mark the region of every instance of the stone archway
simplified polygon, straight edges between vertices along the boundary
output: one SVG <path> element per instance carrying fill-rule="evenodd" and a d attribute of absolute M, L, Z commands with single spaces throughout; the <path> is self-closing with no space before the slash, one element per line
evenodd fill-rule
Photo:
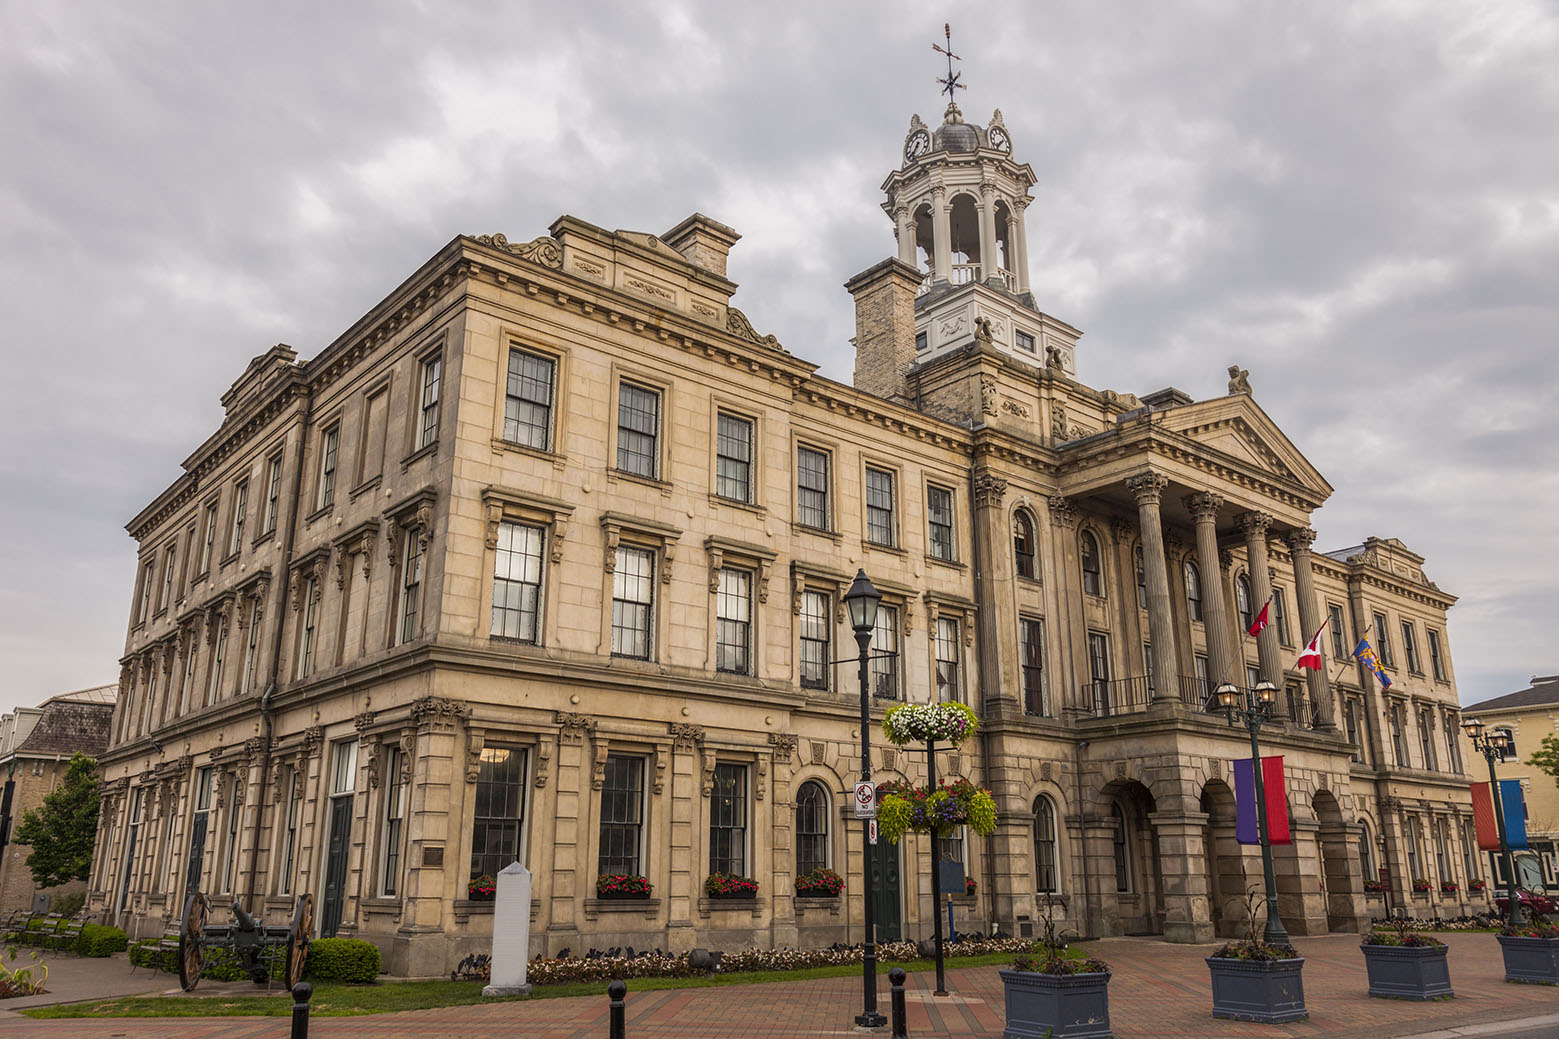
<path fill-rule="evenodd" d="M 1151 817 L 1156 810 L 1156 801 L 1146 786 L 1135 780 L 1120 779 L 1107 784 L 1101 792 L 1110 844 L 1104 872 L 1106 903 L 1115 905 L 1113 932 L 1134 935 L 1157 935 L 1163 933 L 1164 914 L 1162 872 L 1159 866 L 1158 837 Z"/>
<path fill-rule="evenodd" d="M 1317 835 L 1328 931 L 1354 932 L 1360 930 L 1363 898 L 1362 875 L 1355 853 L 1359 827 L 1346 825 L 1337 798 L 1328 789 L 1317 789 L 1312 799 L 1312 806 L 1318 825 Z"/>
<path fill-rule="evenodd" d="M 1222 779 L 1212 779 L 1207 782 L 1201 794 L 1200 808 L 1208 816 L 1204 839 L 1206 872 L 1211 916 L 1215 932 L 1220 937 L 1239 937 L 1245 933 L 1245 923 L 1241 908 L 1248 884 L 1245 847 L 1238 843 L 1236 835 L 1236 805 L 1233 792 Z"/>

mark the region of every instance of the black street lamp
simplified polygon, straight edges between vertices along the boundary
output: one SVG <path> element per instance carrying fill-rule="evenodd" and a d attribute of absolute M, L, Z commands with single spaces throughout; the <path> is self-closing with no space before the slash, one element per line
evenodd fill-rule
<path fill-rule="evenodd" d="M 1461 725 L 1476 749 L 1487 760 L 1490 777 L 1490 791 L 1495 813 L 1501 857 L 1508 882 L 1507 886 L 1509 926 L 1519 926 L 1523 919 L 1518 896 L 1518 888 L 1507 836 L 1500 785 L 1496 775 L 1495 762 L 1502 759 L 1507 752 L 1514 750 L 1513 740 L 1508 733 L 1497 730 L 1489 731 L 1479 719 L 1468 719 Z"/>
<path fill-rule="evenodd" d="M 882 598 L 861 568 L 843 600 L 859 648 L 858 665 L 860 696 L 861 780 L 868 783 L 871 778 L 870 745 L 870 700 L 868 658 L 878 609 Z M 874 901 L 870 838 L 871 820 L 863 820 L 862 844 L 864 917 L 863 984 L 864 1007 L 862 1013 L 855 1017 L 856 1026 L 866 1028 L 880 1028 L 886 1024 L 886 1018 L 877 1010 L 876 959 Z"/>
<path fill-rule="evenodd" d="M 1227 681 L 1215 690 L 1218 702 L 1225 712 L 1230 725 L 1243 724 L 1250 734 L 1254 782 L 1254 792 L 1263 862 L 1267 911 L 1263 939 L 1268 945 L 1288 945 L 1289 937 L 1280 920 L 1264 790 L 1264 782 L 1258 734 L 1263 723 L 1271 719 L 1276 695 L 1276 686 L 1269 681 L 1261 680 L 1244 697 L 1243 707 L 1239 690 Z"/>

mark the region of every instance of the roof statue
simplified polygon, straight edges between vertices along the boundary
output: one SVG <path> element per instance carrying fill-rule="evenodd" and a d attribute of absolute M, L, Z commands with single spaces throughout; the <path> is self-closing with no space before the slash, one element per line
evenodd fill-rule
<path fill-rule="evenodd" d="M 1249 374 L 1248 370 L 1242 369 L 1237 365 L 1231 365 L 1228 369 L 1229 378 L 1227 391 L 1229 395 L 1242 394 L 1251 395 L 1252 391 L 1248 378 Z"/>

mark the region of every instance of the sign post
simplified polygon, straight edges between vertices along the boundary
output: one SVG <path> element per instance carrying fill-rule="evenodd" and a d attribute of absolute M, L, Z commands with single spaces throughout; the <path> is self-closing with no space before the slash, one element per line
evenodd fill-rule
<path fill-rule="evenodd" d="M 865 820 L 875 820 L 877 816 L 876 807 L 876 791 L 875 784 L 869 780 L 855 782 L 852 801 L 854 812 L 854 818 Z"/>

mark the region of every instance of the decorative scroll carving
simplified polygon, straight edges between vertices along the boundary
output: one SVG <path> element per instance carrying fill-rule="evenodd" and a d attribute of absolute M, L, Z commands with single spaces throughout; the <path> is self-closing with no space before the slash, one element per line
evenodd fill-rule
<path fill-rule="evenodd" d="M 363 739 L 363 745 L 367 751 L 364 767 L 367 773 L 368 782 L 370 789 L 377 789 L 381 781 L 381 764 L 379 750 L 379 739 L 373 735 Z"/>
<path fill-rule="evenodd" d="M 815 765 L 822 765 L 826 759 L 827 745 L 823 741 L 811 740 L 809 743 L 809 754 L 811 763 Z"/>
<path fill-rule="evenodd" d="M 727 331 L 739 338 L 744 339 L 775 350 L 783 351 L 784 349 L 774 335 L 759 336 L 748 319 L 742 311 L 734 307 L 727 307 Z"/>
<path fill-rule="evenodd" d="M 976 507 L 990 507 L 1001 508 L 1007 488 L 1007 481 L 995 475 L 988 470 L 983 470 L 974 479 L 974 503 Z"/>
<path fill-rule="evenodd" d="M 706 799 L 712 795 L 714 778 L 717 762 L 717 756 L 715 750 L 705 747 L 702 754 L 702 794 Z"/>
<path fill-rule="evenodd" d="M 1315 530 L 1306 527 L 1290 529 L 1283 534 L 1283 539 L 1294 553 L 1306 553 L 1310 551 L 1317 534 Z"/>
<path fill-rule="evenodd" d="M 674 723 L 669 724 L 669 734 L 672 740 L 673 749 L 691 751 L 696 745 L 702 745 L 705 738 L 705 732 L 702 726 L 689 723 Z"/>
<path fill-rule="evenodd" d="M 662 548 L 660 553 L 661 569 L 661 582 L 664 587 L 670 585 L 672 577 L 672 565 L 675 557 L 676 549 L 674 544 L 667 542 Z"/>
<path fill-rule="evenodd" d="M 562 269 L 562 254 L 560 245 L 556 240 L 548 236 L 539 237 L 523 245 L 512 243 L 501 233 L 476 236 L 475 240 L 482 244 L 492 246 L 514 255 L 523 260 L 554 269 Z"/>
<path fill-rule="evenodd" d="M 321 746 L 323 742 L 323 728 L 317 725 L 306 728 L 303 733 L 301 747 L 304 755 L 312 756 Z"/>
<path fill-rule="evenodd" d="M 1048 498 L 1050 517 L 1052 524 L 1058 527 L 1067 528 L 1074 526 L 1077 518 L 1077 509 L 1075 503 L 1063 496 L 1055 495 Z"/>
<path fill-rule="evenodd" d="M 346 544 L 336 546 L 335 558 L 336 584 L 338 590 L 344 590 L 351 571 L 351 560 L 353 552 Z"/>
<path fill-rule="evenodd" d="M 354 726 L 358 733 L 363 733 L 372 727 L 375 721 L 376 714 L 371 710 L 365 710 L 354 716 Z"/>
<path fill-rule="evenodd" d="M 1132 524 L 1121 518 L 1113 518 L 1110 522 L 1110 526 L 1111 534 L 1117 542 L 1124 543 L 1133 532 L 1135 528 Z"/>
<path fill-rule="evenodd" d="M 262 756 L 267 742 L 265 738 L 258 736 L 248 738 L 244 743 L 242 752 L 246 766 L 253 767 L 258 763 Z"/>
<path fill-rule="evenodd" d="M 481 759 L 483 750 L 485 746 L 485 733 L 480 730 L 472 730 L 468 735 L 467 758 L 465 773 L 465 780 L 468 784 L 477 782 L 480 774 Z"/>
<path fill-rule="evenodd" d="M 1168 478 L 1157 472 L 1149 471 L 1126 478 L 1125 485 L 1139 506 L 1159 503 L 1163 491 L 1169 484 Z"/>
<path fill-rule="evenodd" d="M 664 791 L 664 781 L 669 755 L 663 747 L 657 746 L 652 753 L 654 770 L 653 787 L 653 792 L 658 795 Z"/>
<path fill-rule="evenodd" d="M 798 737 L 792 734 L 770 733 L 768 737 L 768 743 L 774 748 L 773 755 L 776 761 L 782 764 L 791 764 L 792 756 L 798 742 Z"/>
<path fill-rule="evenodd" d="M 206 641 L 208 645 L 214 644 L 220 631 L 226 630 L 231 617 L 231 600 L 225 599 L 209 607 L 206 612 Z"/>
<path fill-rule="evenodd" d="M 1220 495 L 1213 492 L 1201 492 L 1189 495 L 1183 499 L 1185 506 L 1194 518 L 1199 520 L 1208 519 L 1215 520 L 1224 503 L 1224 498 Z"/>
<path fill-rule="evenodd" d="M 1236 520 L 1237 527 L 1244 536 L 1249 539 L 1265 538 L 1273 520 L 1273 516 L 1257 511 L 1249 511 L 1239 515 Z"/>
<path fill-rule="evenodd" d="M 792 613 L 798 616 L 801 612 L 806 584 L 805 576 L 799 572 L 793 572 L 792 598 Z"/>
<path fill-rule="evenodd" d="M 552 744 L 550 739 L 543 738 L 537 745 L 537 761 L 534 782 L 535 789 L 545 789 L 549 779 L 549 770 L 552 753 Z"/>
<path fill-rule="evenodd" d="M 359 543 L 358 554 L 361 558 L 362 576 L 366 582 L 370 577 L 372 566 L 372 547 L 375 534 L 371 531 L 365 531 L 361 536 Z"/>
<path fill-rule="evenodd" d="M 593 790 L 600 790 L 604 786 L 605 770 L 609 748 L 609 741 L 604 738 L 597 738 L 594 742 L 594 753 L 592 769 L 591 786 Z"/>
<path fill-rule="evenodd" d="M 603 571 L 609 574 L 614 572 L 616 567 L 616 555 L 620 540 L 620 533 L 615 529 L 609 528 L 604 531 L 603 554 Z"/>
<path fill-rule="evenodd" d="M 709 564 L 709 593 L 714 594 L 718 593 L 720 574 L 723 568 L 724 558 L 723 549 L 716 547 L 707 548 Z"/>
<path fill-rule="evenodd" d="M 994 416 L 998 414 L 998 396 L 995 378 L 987 376 L 981 376 L 981 408 L 984 415 Z M 983 321 L 986 335 L 983 342 L 989 342 L 989 320 L 979 317 L 976 321 L 977 327 Z M 977 340 L 981 340 L 978 333 Z"/>
<path fill-rule="evenodd" d="M 754 788 L 754 798 L 758 801 L 765 800 L 765 793 L 768 783 L 769 760 L 767 756 L 759 755 L 756 760 L 756 774 L 757 778 Z"/>
<path fill-rule="evenodd" d="M 555 723 L 560 726 L 560 738 L 564 744 L 576 745 L 581 743 L 586 735 L 594 736 L 597 723 L 595 718 L 581 713 L 558 711 L 555 715 Z"/>
<path fill-rule="evenodd" d="M 286 792 L 283 782 L 285 765 L 281 759 L 273 759 L 270 782 L 273 803 L 279 805 L 285 800 Z"/>
<path fill-rule="evenodd" d="M 413 702 L 410 709 L 411 718 L 416 724 L 435 730 L 452 730 L 458 721 L 469 716 L 470 709 L 468 704 L 448 698 L 432 696 L 425 696 Z"/>
<path fill-rule="evenodd" d="M 400 744 L 402 753 L 400 767 L 401 775 L 400 779 L 403 784 L 409 784 L 413 777 L 415 759 L 414 758 L 416 735 L 413 730 L 405 730 L 400 737 Z"/>
<path fill-rule="evenodd" d="M 1030 414 L 1029 408 L 1025 405 L 1010 399 L 1003 399 L 1000 409 L 1020 418 L 1028 418 Z"/>

